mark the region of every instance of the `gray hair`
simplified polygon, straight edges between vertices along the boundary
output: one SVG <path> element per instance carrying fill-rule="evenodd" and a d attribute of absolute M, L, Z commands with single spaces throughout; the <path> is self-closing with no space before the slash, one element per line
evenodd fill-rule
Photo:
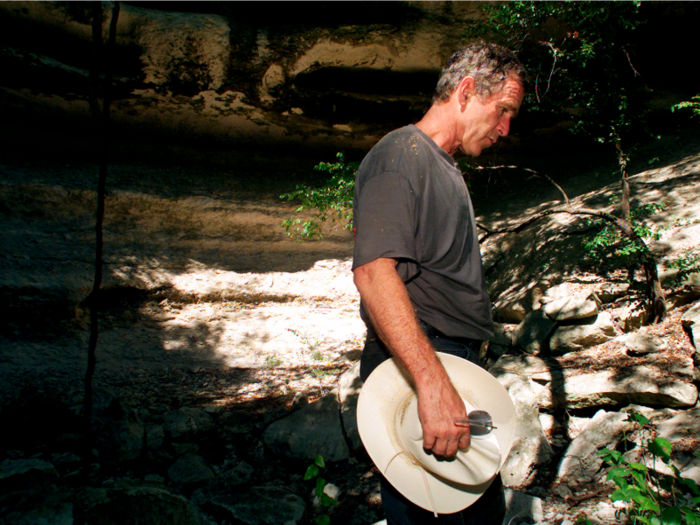
<path fill-rule="evenodd" d="M 433 97 L 433 104 L 447 101 L 457 88 L 459 84 L 465 77 L 470 76 L 475 79 L 476 91 L 479 96 L 490 96 L 495 92 L 499 91 L 504 81 L 510 76 L 515 76 L 524 86 L 527 74 L 525 69 L 512 51 L 497 44 L 480 42 L 468 46 L 456 52 L 451 56 L 442 72 Z"/>

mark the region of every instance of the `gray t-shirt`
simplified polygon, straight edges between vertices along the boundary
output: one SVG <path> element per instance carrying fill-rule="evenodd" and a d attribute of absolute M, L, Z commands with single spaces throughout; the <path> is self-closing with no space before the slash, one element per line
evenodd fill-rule
<path fill-rule="evenodd" d="M 397 270 L 405 284 L 419 319 L 449 336 L 483 340 L 491 337 L 493 328 L 491 305 L 485 283 L 472 204 L 462 175 L 451 156 L 414 125 L 408 125 L 387 135 L 370 151 L 361 164 L 357 175 L 354 200 L 354 220 L 355 241 L 353 269 L 382 257 L 398 259 Z"/>

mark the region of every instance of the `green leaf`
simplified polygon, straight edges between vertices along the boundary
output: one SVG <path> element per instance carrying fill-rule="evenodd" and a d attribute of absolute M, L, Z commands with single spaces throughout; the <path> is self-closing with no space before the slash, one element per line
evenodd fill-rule
<path fill-rule="evenodd" d="M 640 463 L 636 463 L 631 463 L 630 462 L 629 467 L 634 470 L 646 473 L 649 469 L 644 465 Z"/>
<path fill-rule="evenodd" d="M 316 494 L 317 497 L 322 498 L 324 489 L 325 488 L 326 480 L 320 477 L 316 479 L 316 486 L 315 490 Z"/>
<path fill-rule="evenodd" d="M 313 464 L 308 467 L 304 477 L 304 480 L 309 480 L 314 478 L 319 475 L 319 470 L 317 466 Z"/>
<path fill-rule="evenodd" d="M 688 478 L 684 478 L 679 476 L 678 479 L 679 483 L 689 488 L 692 493 L 698 496 L 700 496 L 700 488 L 694 480 Z"/>
<path fill-rule="evenodd" d="M 631 499 L 626 490 L 620 489 L 616 489 L 610 496 L 610 500 L 613 502 L 618 501 L 629 502 L 632 500 Z"/>
<path fill-rule="evenodd" d="M 317 525 L 330 525 L 330 517 L 327 515 L 319 515 L 321 516 L 317 516 L 315 521 Z"/>
<path fill-rule="evenodd" d="M 315 458 L 315 463 L 318 467 L 323 468 L 325 468 L 325 463 L 323 457 L 319 455 L 318 454 Z"/>
<path fill-rule="evenodd" d="M 685 519 L 687 525 L 700 525 L 700 515 L 699 511 L 695 511 L 687 506 L 682 507 L 683 516 Z"/>
<path fill-rule="evenodd" d="M 324 493 L 321 497 L 321 503 L 323 507 L 337 506 L 339 504 L 333 498 Z"/>
<path fill-rule="evenodd" d="M 636 412 L 631 412 L 628 414 L 627 421 L 630 422 L 636 422 L 640 424 L 640 426 L 643 426 L 649 423 L 649 419 L 642 415 Z"/>
<path fill-rule="evenodd" d="M 664 525 L 682 525 L 682 513 L 678 508 L 674 506 L 675 507 L 668 507 L 663 510 L 661 514 L 661 520 Z"/>
<path fill-rule="evenodd" d="M 670 457 L 672 449 L 671 443 L 667 440 L 661 437 L 657 437 L 648 442 L 648 446 L 647 447 L 650 453 L 655 456 L 661 458 L 664 463 L 668 463 L 670 461 Z"/>

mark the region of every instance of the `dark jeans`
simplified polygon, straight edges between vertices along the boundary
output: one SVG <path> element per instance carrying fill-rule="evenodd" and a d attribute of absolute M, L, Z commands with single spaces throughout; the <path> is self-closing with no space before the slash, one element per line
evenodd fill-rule
<path fill-rule="evenodd" d="M 475 503 L 463 511 L 453 514 L 440 514 L 436 519 L 433 513 L 415 505 L 403 496 L 382 476 L 381 481 L 382 506 L 386 514 L 387 525 L 501 525 L 506 512 L 505 497 L 501 478 L 498 474 L 489 488 Z M 481 341 L 459 338 L 449 338 L 428 325 L 420 323 L 434 348 L 438 351 L 462 357 L 480 366 L 479 353 Z M 362 356 L 360 372 L 363 382 L 377 366 L 392 356 L 374 332 L 369 328 Z"/>

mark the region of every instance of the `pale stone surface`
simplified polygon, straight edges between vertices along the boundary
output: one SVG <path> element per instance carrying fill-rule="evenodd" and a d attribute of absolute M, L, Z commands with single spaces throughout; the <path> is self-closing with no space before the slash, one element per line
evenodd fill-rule
<path fill-rule="evenodd" d="M 499 358 L 490 371 L 497 379 L 501 380 L 501 377 L 513 374 L 517 376 L 525 376 L 534 379 L 552 380 L 551 371 L 552 367 L 543 359 L 535 356 L 527 355 L 510 355 L 506 354 Z"/>
<path fill-rule="evenodd" d="M 265 430 L 263 437 L 265 444 L 277 452 L 299 459 L 313 459 L 316 455 L 320 455 L 327 461 L 340 461 L 349 458 L 349 449 L 342 432 L 340 417 L 340 406 L 337 391 L 333 391 L 322 398 L 287 417 L 273 423 Z"/>
<path fill-rule="evenodd" d="M 614 447 L 624 432 L 632 428 L 631 423 L 626 423 L 627 415 L 623 413 L 611 413 L 601 410 L 595 414 L 587 427 L 568 447 L 558 467 L 557 476 L 561 482 L 591 482 L 603 463 L 597 452 L 606 447 Z"/>
<path fill-rule="evenodd" d="M 646 355 L 652 353 L 657 352 L 663 348 L 663 345 L 657 342 L 653 337 L 639 334 L 640 333 L 631 333 L 624 336 L 624 340 L 625 346 L 631 355 Z"/>
<path fill-rule="evenodd" d="M 546 314 L 552 319 L 556 321 L 566 321 L 571 320 L 584 319 L 595 316 L 598 312 L 598 302 L 592 293 L 585 292 L 549 301 L 544 304 L 543 308 Z"/>
<path fill-rule="evenodd" d="M 547 409 L 559 407 L 580 408 L 603 405 L 626 405 L 630 403 L 677 407 L 689 407 L 694 405 L 698 398 L 697 388 L 689 380 L 693 370 L 687 370 L 681 376 L 650 366 L 637 366 L 619 370 L 604 370 L 573 375 L 569 370 L 565 371 L 562 377 L 553 380 L 545 389 L 539 399 L 540 406 Z"/>
<path fill-rule="evenodd" d="M 639 328 L 647 323 L 650 317 L 649 312 L 643 307 L 637 303 L 626 305 L 618 310 L 618 315 L 620 326 L 624 332 L 630 332 Z"/>
<path fill-rule="evenodd" d="M 602 312 L 597 315 L 596 320 L 592 324 L 570 325 L 557 327 L 549 341 L 550 350 L 553 355 L 561 355 L 568 352 L 582 350 L 607 341 L 615 337 L 616 332 L 611 315 L 607 312 Z"/>
<path fill-rule="evenodd" d="M 537 399 L 538 387 L 532 381 L 516 378 L 509 384 L 508 391 L 516 409 L 516 420 L 515 439 L 508 457 L 501 471 L 501 475 L 504 485 L 508 487 L 517 487 L 527 484 L 536 473 L 538 467 L 546 463 L 551 459 L 553 452 L 544 433 L 538 417 Z"/>

